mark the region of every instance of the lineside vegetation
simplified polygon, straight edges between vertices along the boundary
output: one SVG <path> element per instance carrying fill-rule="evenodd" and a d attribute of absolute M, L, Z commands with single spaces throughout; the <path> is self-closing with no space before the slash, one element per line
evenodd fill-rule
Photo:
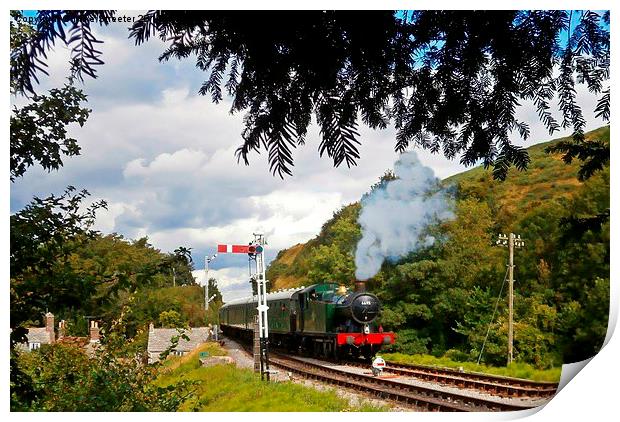
<path fill-rule="evenodd" d="M 202 367 L 198 358 L 200 352 L 206 351 L 213 355 L 221 355 L 225 353 L 220 347 L 213 343 L 207 343 L 185 357 L 170 357 L 160 369 L 160 375 L 155 382 L 156 387 L 164 388 L 184 380 L 193 383 L 195 389 L 193 395 L 180 405 L 179 411 L 208 411 L 227 412 L 240 411 L 263 412 L 298 412 L 303 411 L 318 412 L 365 411 L 388 411 L 389 409 L 373 405 L 367 402 L 352 405 L 345 399 L 338 396 L 335 390 L 331 388 L 321 391 L 291 382 L 278 382 L 266 383 L 260 380 L 260 376 L 247 369 L 242 369 L 230 364 Z"/>

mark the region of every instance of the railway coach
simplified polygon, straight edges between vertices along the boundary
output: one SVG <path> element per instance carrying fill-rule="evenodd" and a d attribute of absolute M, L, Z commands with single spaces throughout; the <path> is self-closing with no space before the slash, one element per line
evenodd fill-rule
<path fill-rule="evenodd" d="M 355 290 L 333 283 L 321 283 L 305 287 L 278 291 L 267 295 L 269 338 L 270 344 L 292 350 L 301 350 L 304 354 L 327 357 L 343 358 L 347 356 L 370 358 L 383 346 L 394 343 L 394 332 L 385 332 L 375 323 L 380 311 L 380 302 L 374 294 L 365 291 L 363 283 L 356 283 Z M 257 312 L 257 296 L 230 301 L 220 308 L 220 325 L 225 334 L 250 341 L 253 336 L 254 323 Z"/>

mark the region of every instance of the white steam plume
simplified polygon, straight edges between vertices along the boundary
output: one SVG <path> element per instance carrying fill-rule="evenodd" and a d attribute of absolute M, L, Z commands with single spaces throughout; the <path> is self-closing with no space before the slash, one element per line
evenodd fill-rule
<path fill-rule="evenodd" d="M 439 181 L 431 169 L 422 165 L 413 151 L 402 153 L 395 165 L 394 172 L 397 179 L 388 182 L 383 186 L 374 190 L 362 200 L 362 208 L 358 220 L 362 230 L 362 237 L 357 246 L 355 258 L 357 279 L 366 280 L 376 275 L 385 259 L 395 260 L 419 248 L 432 245 L 435 240 L 432 236 L 423 234 L 427 226 L 434 222 L 450 219 L 454 216 L 451 210 L 444 190 L 439 190 Z"/>

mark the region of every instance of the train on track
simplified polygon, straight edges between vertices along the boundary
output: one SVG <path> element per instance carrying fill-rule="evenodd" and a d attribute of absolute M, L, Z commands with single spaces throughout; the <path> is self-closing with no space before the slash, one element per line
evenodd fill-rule
<path fill-rule="evenodd" d="M 363 357 L 370 360 L 384 345 L 394 344 L 395 339 L 394 332 L 383 332 L 381 326 L 375 323 L 380 311 L 380 302 L 374 294 L 365 291 L 364 283 L 356 283 L 356 288 L 352 289 L 333 283 L 321 283 L 305 287 L 278 291 L 267 295 L 269 337 L 269 343 L 274 346 L 310 355 L 340 359 L 348 356 Z M 254 324 L 257 313 L 257 296 L 229 301 L 220 308 L 220 326 L 225 334 L 249 341 L 253 338 Z"/>

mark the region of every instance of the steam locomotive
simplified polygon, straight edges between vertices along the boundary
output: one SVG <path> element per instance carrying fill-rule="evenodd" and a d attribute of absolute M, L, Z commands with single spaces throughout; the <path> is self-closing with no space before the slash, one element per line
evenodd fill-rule
<path fill-rule="evenodd" d="M 380 310 L 380 302 L 374 294 L 365 291 L 363 283 L 356 283 L 355 290 L 333 283 L 322 283 L 309 286 L 275 292 L 267 295 L 269 338 L 270 344 L 290 350 L 300 350 L 305 354 L 325 357 L 344 358 L 348 356 L 363 357 L 369 360 L 384 345 L 393 344 L 395 337 L 393 332 L 383 332 L 382 328 L 375 323 Z M 220 308 L 220 326 L 225 334 L 249 340 L 253 337 L 254 322 L 257 314 L 257 296 L 230 301 Z"/>

